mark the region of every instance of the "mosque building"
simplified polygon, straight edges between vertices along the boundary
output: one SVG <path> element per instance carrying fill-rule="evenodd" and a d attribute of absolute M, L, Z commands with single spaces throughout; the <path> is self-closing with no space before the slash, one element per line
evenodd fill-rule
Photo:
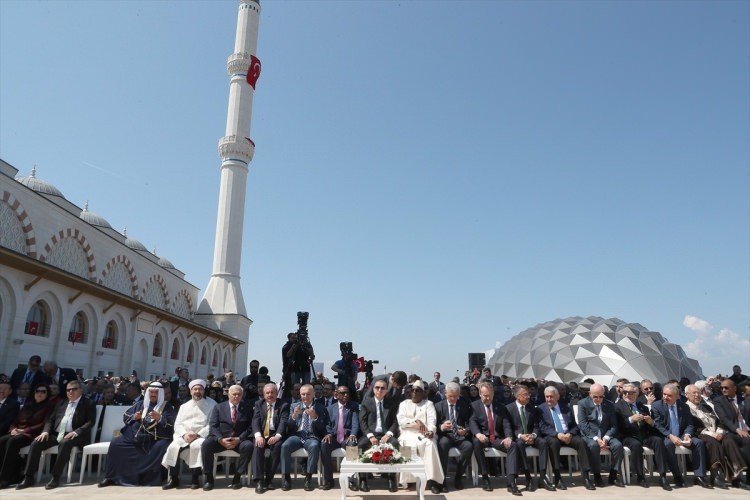
<path fill-rule="evenodd" d="M 246 366 L 250 324 L 240 286 L 240 263 L 247 174 L 255 146 L 250 137 L 252 102 L 261 62 L 256 55 L 260 9 L 259 0 L 239 0 L 238 19 L 234 50 L 227 63 L 230 86 L 225 136 L 219 140 L 221 177 L 212 275 L 203 297 L 199 302 L 199 289 L 185 280 L 184 275 L 165 256 L 158 256 L 124 230 L 120 233 L 85 204 L 82 209 L 66 199 L 63 193 L 33 170 L 29 175 L 20 175 L 17 168 L 0 159 L 0 372 L 9 373 L 35 354 L 85 375 L 129 375 L 134 369 L 141 380 L 172 374 L 177 367 L 187 367 L 193 375 L 218 374 L 225 369 Z"/>

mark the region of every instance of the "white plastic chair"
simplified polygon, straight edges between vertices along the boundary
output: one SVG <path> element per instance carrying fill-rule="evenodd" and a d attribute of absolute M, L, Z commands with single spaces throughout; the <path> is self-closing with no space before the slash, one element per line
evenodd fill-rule
<path fill-rule="evenodd" d="M 88 469 L 88 473 L 90 473 L 90 464 L 87 458 L 92 455 L 97 455 L 101 457 L 98 462 L 97 475 L 101 476 L 104 457 L 107 455 L 110 443 L 114 438 L 116 433 L 124 426 L 123 416 L 129 407 L 123 406 L 105 406 L 99 405 L 97 408 L 97 418 L 96 422 L 98 423 L 102 409 L 106 408 L 102 424 L 102 428 L 99 441 L 85 446 L 82 451 L 82 457 L 79 481 L 82 485 L 84 476 L 84 472 Z M 96 429 L 93 429 L 92 439 L 95 435 Z"/>

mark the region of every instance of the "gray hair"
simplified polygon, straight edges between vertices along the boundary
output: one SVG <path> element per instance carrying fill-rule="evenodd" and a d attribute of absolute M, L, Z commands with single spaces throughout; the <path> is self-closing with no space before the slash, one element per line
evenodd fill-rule
<path fill-rule="evenodd" d="M 445 386 L 445 391 L 447 392 L 456 393 L 460 393 L 460 386 L 458 383 L 454 382 L 450 381 L 452 382 L 448 382 Z"/>

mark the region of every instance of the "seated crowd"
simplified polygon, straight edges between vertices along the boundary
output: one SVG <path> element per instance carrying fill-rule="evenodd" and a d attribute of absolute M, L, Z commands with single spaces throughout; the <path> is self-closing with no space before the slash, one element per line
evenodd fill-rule
<path fill-rule="evenodd" d="M 633 381 L 620 378 L 610 390 L 590 379 L 580 384 L 495 377 L 488 368 L 473 372 L 462 386 L 457 379 L 444 384 L 436 371 L 430 383 L 401 371 L 374 378 L 357 392 L 349 385 L 337 386 L 319 374 L 309 383 L 294 383 L 286 399 L 254 359 L 247 376 L 237 381 L 229 370 L 219 380 L 190 379 L 187 369 L 178 369 L 173 378 L 141 383 L 134 372 L 130 377 L 82 381 L 70 371 L 34 356 L 9 379 L 0 375 L 0 489 L 16 484 L 17 490 L 33 486 L 43 450 L 58 448 L 47 489 L 56 488 L 73 450 L 89 444 L 96 423 L 97 406 L 122 406 L 123 427 L 108 447 L 104 480 L 98 486 L 124 485 L 180 487 L 180 463 L 189 467 L 191 489 L 213 490 L 216 453 L 230 451 L 239 460 L 233 465 L 230 489 L 242 488 L 242 475 L 248 475 L 257 494 L 277 487 L 273 478 L 280 472 L 280 489 L 292 490 L 293 452 L 306 450 L 304 490 L 311 491 L 319 462 L 322 469 L 322 490 L 333 488 L 333 451 L 355 445 L 361 453 L 374 446 L 388 444 L 423 458 L 428 489 L 435 494 L 465 487 L 463 479 L 471 461 L 484 491 L 493 491 L 491 476 L 497 474 L 499 456 L 505 459 L 505 486 L 511 495 L 522 496 L 518 481 L 524 481 L 525 491 L 568 489 L 560 471 L 566 458 L 576 455 L 584 488 L 590 491 L 607 486 L 624 487 L 630 480 L 619 475 L 624 460 L 628 460 L 637 486 L 649 488 L 643 457 L 653 455 L 652 471 L 659 474 L 659 486 L 666 490 L 688 486 L 677 453 L 687 455 L 695 484 L 705 488 L 748 488 L 750 399 L 750 381 L 736 365 L 731 377 L 712 377 L 705 380 Z M 410 487 L 417 480 L 410 474 L 384 474 L 389 492 Z M 351 490 L 370 491 L 367 473 L 349 480 Z M 533 457 L 538 457 L 539 480 L 532 479 Z M 454 466 L 452 485 L 447 481 L 449 466 Z M 28 445 L 24 467 L 20 451 Z"/>

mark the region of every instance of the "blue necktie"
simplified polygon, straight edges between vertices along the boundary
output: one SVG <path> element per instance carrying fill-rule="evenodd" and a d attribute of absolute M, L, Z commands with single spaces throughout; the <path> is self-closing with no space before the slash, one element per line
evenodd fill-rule
<path fill-rule="evenodd" d="M 563 427 L 559 415 L 558 415 L 555 407 L 551 407 L 551 411 L 555 425 L 556 431 L 559 433 L 564 433 Z"/>
<path fill-rule="evenodd" d="M 676 405 L 670 405 L 670 433 L 675 436 L 680 437 L 679 422 L 677 415 L 676 409 Z"/>

